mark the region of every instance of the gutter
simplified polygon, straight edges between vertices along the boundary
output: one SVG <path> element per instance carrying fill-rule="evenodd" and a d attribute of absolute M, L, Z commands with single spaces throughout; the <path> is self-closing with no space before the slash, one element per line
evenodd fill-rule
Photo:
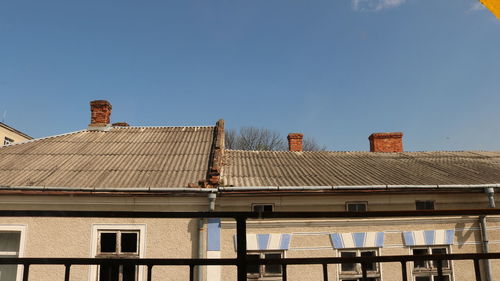
<path fill-rule="evenodd" d="M 487 226 L 486 215 L 482 215 L 479 219 L 479 222 L 481 230 L 481 237 L 482 247 L 483 253 L 488 253 L 489 251 L 489 242 L 487 230 Z M 489 259 L 485 259 L 487 260 L 483 260 L 484 272 L 486 276 L 485 280 L 488 281 L 492 281 L 491 262 Z M 488 198 L 488 207 L 491 208 L 495 208 L 496 206 L 494 196 L 494 188 L 485 188 L 485 193 L 487 194 Z"/>
<path fill-rule="evenodd" d="M 36 191 L 68 191 L 73 192 L 77 191 L 88 192 L 146 192 L 150 193 L 161 192 L 175 192 L 198 193 L 210 193 L 217 192 L 217 188 L 199 188 L 177 187 L 129 187 L 119 188 L 115 187 L 111 188 L 95 187 L 59 187 L 37 186 L 0 186 L 0 190 L 5 190 Z"/>
<path fill-rule="evenodd" d="M 219 187 L 218 190 L 219 192 L 244 191 L 290 191 L 313 190 L 359 190 L 363 189 L 368 190 L 379 190 L 402 189 L 442 189 L 440 190 L 449 189 L 479 189 L 483 190 L 486 188 L 500 188 L 500 184 L 475 184 L 471 185 L 375 185 L 341 186 L 253 186 L 231 187 Z"/>

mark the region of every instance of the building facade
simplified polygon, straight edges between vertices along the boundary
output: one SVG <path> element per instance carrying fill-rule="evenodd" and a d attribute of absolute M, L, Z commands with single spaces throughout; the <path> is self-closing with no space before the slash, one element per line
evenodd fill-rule
<path fill-rule="evenodd" d="M 28 136 L 28 135 L 17 130 L 1 122 L 0 123 L 0 147 L 3 146 L 11 144 L 15 142 L 20 142 L 32 139 L 32 137 Z"/>
<path fill-rule="evenodd" d="M 105 101 L 92 101 L 91 106 L 91 123 L 87 129 L 0 148 L 0 210 L 199 212 L 206 211 L 244 211 L 267 212 L 296 211 L 378 211 L 478 209 L 494 207 L 497 197 L 495 192 L 500 180 L 500 152 L 403 152 L 402 133 L 380 133 L 369 136 L 371 152 L 302 152 L 302 134 L 289 135 L 290 151 L 238 151 L 224 149 L 224 123 L 221 119 L 213 126 L 183 127 L 133 127 L 124 123 L 110 124 L 111 104 Z M 500 216 L 447 216 L 443 217 L 421 217 L 306 219 L 256 219 L 247 221 L 247 248 L 249 258 L 273 259 L 283 257 L 339 257 L 457 253 L 482 253 L 486 244 L 490 252 L 500 252 Z M 236 258 L 236 223 L 229 219 L 192 219 L 65 217 L 4 217 L 0 218 L 0 257 L 158 258 Z M 146 267 L 76 266 L 71 270 L 71 280 L 106 281 L 146 280 Z M 236 279 L 236 268 L 227 266 L 207 266 L 200 269 L 196 274 L 199 281 L 227 281 Z M 474 272 L 470 261 L 453 261 L 442 265 L 446 280 L 474 280 Z M 371 264 L 368 269 L 369 281 L 401 280 L 400 264 Z M 408 279 L 416 281 L 436 281 L 436 264 L 432 262 L 407 263 Z M 328 265 L 330 280 L 346 281 L 361 280 L 361 267 L 357 264 Z M 269 265 L 248 267 L 248 280 L 282 281 L 281 267 Z M 288 266 L 288 280 L 322 280 L 321 265 L 315 266 Z M 30 270 L 30 280 L 64 280 L 64 266 L 34 266 Z M 190 274 L 185 267 L 154 267 L 152 280 L 188 280 Z M 22 281 L 22 266 L 0 265 L 0 281 Z M 500 271 L 500 264 L 494 261 L 483 265 L 482 274 L 492 271 L 492 281 Z"/>

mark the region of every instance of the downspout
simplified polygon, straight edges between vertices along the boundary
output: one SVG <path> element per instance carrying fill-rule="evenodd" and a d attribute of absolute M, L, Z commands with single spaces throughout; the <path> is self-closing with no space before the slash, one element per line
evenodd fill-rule
<path fill-rule="evenodd" d="M 481 235 L 482 241 L 482 247 L 483 253 L 488 253 L 489 251 L 489 241 L 488 237 L 487 228 L 486 215 L 481 215 L 480 218 Z M 496 206 L 494 196 L 494 188 L 488 187 L 489 188 L 485 188 L 485 193 L 487 194 L 489 203 L 488 206 L 490 208 L 495 208 Z M 488 281 L 492 281 L 491 263 L 489 259 L 487 259 L 483 261 L 484 271 L 486 276 L 485 280 Z"/>
<path fill-rule="evenodd" d="M 205 258 L 205 250 L 203 246 L 203 242 L 205 238 L 205 219 L 202 218 L 198 220 L 198 258 Z M 212 213 L 215 209 L 215 205 L 216 193 L 212 192 L 208 194 L 208 211 Z M 199 281 L 203 281 L 203 267 L 201 266 L 197 266 L 197 280 Z"/>

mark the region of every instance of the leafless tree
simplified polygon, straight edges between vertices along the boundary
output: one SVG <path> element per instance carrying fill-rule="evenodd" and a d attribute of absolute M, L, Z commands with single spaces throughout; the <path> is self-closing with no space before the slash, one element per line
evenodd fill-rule
<path fill-rule="evenodd" d="M 227 149 L 244 150 L 257 150 L 261 151 L 265 150 L 270 151 L 281 151 L 289 149 L 286 137 L 281 136 L 278 132 L 263 128 L 247 127 L 243 127 L 238 131 L 234 129 L 225 129 L 225 146 Z M 304 151 L 309 151 L 326 150 L 326 146 L 322 146 L 317 143 L 315 139 L 308 138 L 304 138 L 303 143 L 303 147 Z"/>

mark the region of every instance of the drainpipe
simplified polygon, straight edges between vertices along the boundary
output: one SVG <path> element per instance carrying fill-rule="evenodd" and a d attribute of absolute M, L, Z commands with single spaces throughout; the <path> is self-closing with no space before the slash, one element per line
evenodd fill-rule
<path fill-rule="evenodd" d="M 203 246 L 203 242 L 205 238 L 205 219 L 202 218 L 198 220 L 198 258 L 201 258 L 200 259 L 205 257 L 204 247 Z M 208 211 L 210 211 L 211 212 L 215 210 L 215 205 L 216 193 L 210 192 L 212 193 L 208 193 L 208 202 L 209 200 Z M 201 266 L 197 266 L 197 280 L 199 281 L 203 281 L 203 267 Z"/>
<path fill-rule="evenodd" d="M 489 244 L 488 246 L 489 241 L 488 237 L 487 228 L 486 215 L 481 215 L 480 218 L 481 235 L 482 241 L 482 247 L 483 253 L 488 253 L 489 251 Z M 485 188 L 485 193 L 487 194 L 488 198 L 489 205 L 487 206 L 490 208 L 495 208 L 496 206 L 494 196 L 494 188 L 488 187 L 489 188 Z M 491 263 L 489 259 L 483 261 L 484 271 L 486 275 L 485 281 L 492 281 Z"/>

